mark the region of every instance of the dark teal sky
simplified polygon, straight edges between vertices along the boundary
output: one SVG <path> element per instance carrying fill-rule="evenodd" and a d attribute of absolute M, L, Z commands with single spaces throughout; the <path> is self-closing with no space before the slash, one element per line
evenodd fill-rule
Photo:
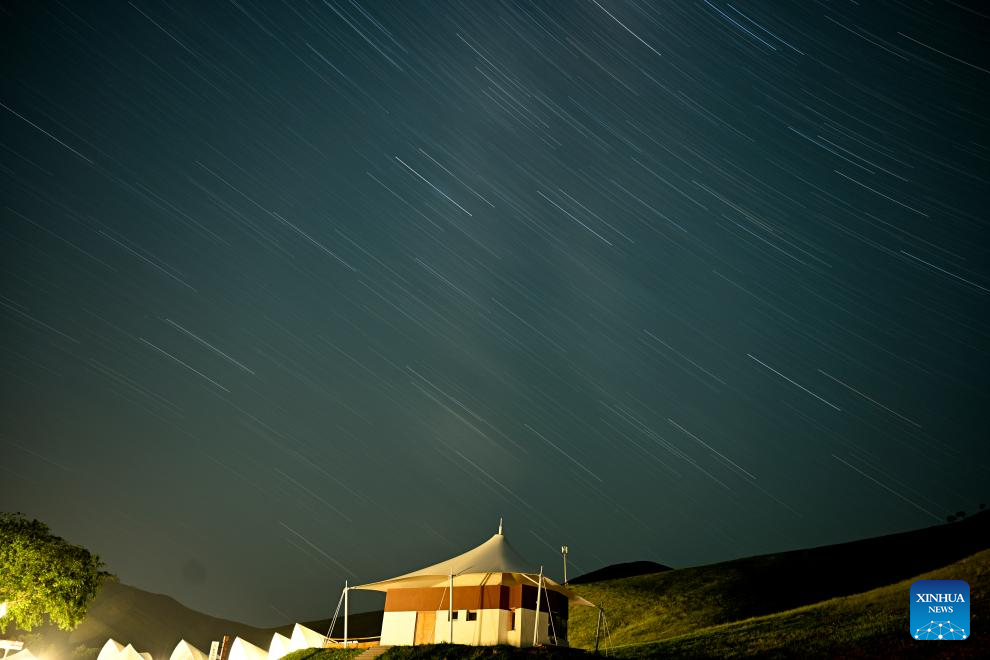
<path fill-rule="evenodd" d="M 264 625 L 330 614 L 344 580 L 371 581 L 450 557 L 488 538 L 502 515 L 512 544 L 558 575 L 558 545 L 568 543 L 573 573 L 640 558 L 681 566 L 923 527 L 986 500 L 990 266 L 987 14 L 959 3 L 497 2 L 258 2 L 176 3 L 138 0 L 120 3 L 3 2 L 0 106 L 0 509 L 23 511 L 100 554 L 122 580 L 214 614 Z"/>

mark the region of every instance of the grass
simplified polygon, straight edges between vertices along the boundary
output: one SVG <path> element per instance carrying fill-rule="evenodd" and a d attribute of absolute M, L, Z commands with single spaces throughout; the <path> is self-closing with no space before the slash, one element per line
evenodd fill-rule
<path fill-rule="evenodd" d="M 519 648 L 506 645 L 490 646 L 471 646 L 456 644 L 433 644 L 431 645 L 405 646 L 392 647 L 381 656 L 381 660 L 505 660 L 522 658 L 538 660 L 542 659 L 551 660 L 576 658 L 589 656 L 583 650 L 552 647 Z"/>
<path fill-rule="evenodd" d="M 958 579 L 967 581 L 971 588 L 971 629 L 985 630 L 987 593 L 990 588 L 990 549 L 943 568 L 884 587 L 781 612 L 707 627 L 684 634 L 669 635 L 666 639 L 617 647 L 612 651 L 619 658 L 730 658 L 753 657 L 773 658 L 804 657 L 895 657 L 899 658 L 930 657 L 977 658 L 990 657 L 990 643 L 986 634 L 978 634 L 969 640 L 941 645 L 913 640 L 909 634 L 909 595 L 911 583 L 916 579 Z"/>
<path fill-rule="evenodd" d="M 627 644 L 652 640 L 673 635 L 692 629 L 735 620 L 743 609 L 724 597 L 725 591 L 744 578 L 733 570 L 713 570 L 712 566 L 694 569 L 684 569 L 572 587 L 577 593 L 605 609 L 613 641 L 617 644 Z M 570 608 L 568 635 L 571 646 L 593 649 L 597 618 L 597 609 L 583 607 Z"/>
<path fill-rule="evenodd" d="M 315 648 L 298 650 L 283 656 L 283 660 L 349 660 L 361 654 L 365 649 L 316 649 Z"/>

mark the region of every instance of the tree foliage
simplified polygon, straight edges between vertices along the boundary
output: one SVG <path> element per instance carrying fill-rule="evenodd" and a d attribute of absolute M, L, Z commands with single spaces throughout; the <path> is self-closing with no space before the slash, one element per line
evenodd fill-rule
<path fill-rule="evenodd" d="M 7 602 L 7 614 L 0 619 L 0 633 L 5 632 L 9 623 L 26 632 L 43 623 L 46 615 L 51 622 L 64 630 L 72 630 L 82 621 L 89 603 L 104 580 L 113 579 L 112 575 L 102 570 L 103 565 L 98 556 L 53 534 L 46 525 L 36 520 L 28 520 L 22 513 L 0 513 L 0 603 Z"/>

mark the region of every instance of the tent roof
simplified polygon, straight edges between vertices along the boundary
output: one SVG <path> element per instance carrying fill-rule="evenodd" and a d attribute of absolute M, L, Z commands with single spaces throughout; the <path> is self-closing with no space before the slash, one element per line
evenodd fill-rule
<path fill-rule="evenodd" d="M 498 533 L 480 545 L 448 560 L 384 581 L 390 583 L 424 577 L 446 577 L 451 574 L 457 576 L 475 573 L 534 573 L 532 564 L 523 559 L 508 542 L 503 534 Z M 364 588 L 372 585 L 363 585 Z"/>
<path fill-rule="evenodd" d="M 450 576 L 457 578 L 456 582 L 462 585 L 466 582 L 473 584 L 485 583 L 489 584 L 506 583 L 505 579 L 490 579 L 493 574 L 501 576 L 508 574 L 515 579 L 510 582 L 537 584 L 539 572 L 533 570 L 533 564 L 524 559 L 506 540 L 500 524 L 499 532 L 480 545 L 450 559 L 418 570 L 385 580 L 351 587 L 355 589 L 386 591 L 391 589 L 412 588 L 445 587 Z M 572 604 L 594 606 L 589 602 L 574 594 L 544 575 L 544 587 L 566 595 Z"/>

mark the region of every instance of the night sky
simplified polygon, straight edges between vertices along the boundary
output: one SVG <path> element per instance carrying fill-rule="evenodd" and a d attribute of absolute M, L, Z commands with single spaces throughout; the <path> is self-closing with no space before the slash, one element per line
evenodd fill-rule
<path fill-rule="evenodd" d="M 452 556 L 489 538 L 503 515 L 509 541 L 559 578 L 559 545 L 569 544 L 571 575 L 613 562 L 649 559 L 679 567 L 932 525 L 987 499 L 990 348 L 990 130 L 990 13 L 955 2 L 526 2 L 217 1 L 134 2 L 16 2 L 3 4 L 0 104 L 0 509 L 22 511 L 99 554 L 123 581 L 219 616 L 267 625 L 331 615 L 343 584 L 381 579 Z"/>

